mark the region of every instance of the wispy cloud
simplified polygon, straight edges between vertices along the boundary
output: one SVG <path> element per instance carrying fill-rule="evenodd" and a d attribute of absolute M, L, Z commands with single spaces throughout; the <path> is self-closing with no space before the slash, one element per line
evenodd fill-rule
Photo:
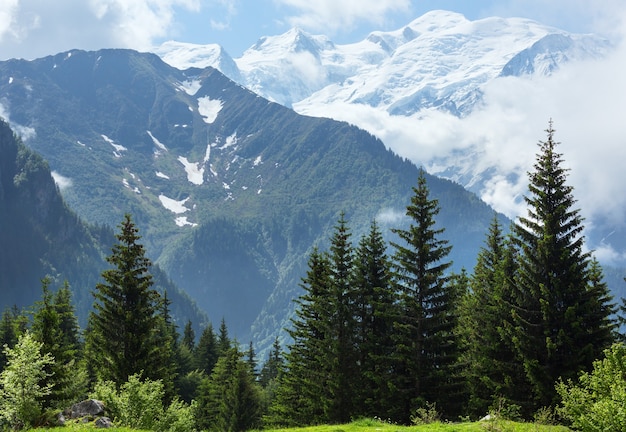
<path fill-rule="evenodd" d="M 155 39 L 165 37 L 175 27 L 177 10 L 199 11 L 201 7 L 201 0 L 65 0 L 61 2 L 50 2 L 46 0 L 3 0 L 0 7 L 0 52 L 3 59 L 14 57 L 33 58 L 75 48 L 84 49 L 95 49 L 111 47 L 146 49 L 152 46 Z"/>
<path fill-rule="evenodd" d="M 406 12 L 410 10 L 411 2 L 407 0 L 319 0 L 315 1 L 307 0 L 275 0 L 279 4 L 291 8 L 294 12 L 285 19 L 292 25 L 311 30 L 334 33 L 340 30 L 350 30 L 360 22 L 366 22 L 380 25 L 384 22 L 388 14 L 394 12 Z"/>
<path fill-rule="evenodd" d="M 444 169 L 438 163 L 445 159 L 468 167 L 467 177 L 489 170 L 489 177 L 478 194 L 496 209 L 514 218 L 525 213 L 526 209 L 522 196 L 527 194 L 528 178 L 527 173 L 533 169 L 539 141 L 545 139 L 549 119 L 554 119 L 555 139 L 561 143 L 557 150 L 563 154 L 565 167 L 570 168 L 569 182 L 574 188 L 574 195 L 589 230 L 615 226 L 625 231 L 626 185 L 623 181 L 626 156 L 626 132 L 624 128 L 623 107 L 626 95 L 626 43 L 620 43 L 606 59 L 571 62 L 550 77 L 499 78 L 483 88 L 484 104 L 464 119 L 436 110 L 422 111 L 411 117 L 394 116 L 368 106 L 337 103 L 306 112 L 313 115 L 325 115 L 359 125 L 382 139 L 388 147 L 419 165 L 423 165 L 431 172 Z M 624 253 L 611 251 L 609 238 L 605 244 L 591 245 L 607 257 L 620 257 Z M 614 30 L 626 34 L 625 19 Z M 614 16 L 625 16 L 620 8 L 614 11 Z M 460 156 L 470 153 L 470 163 Z"/>

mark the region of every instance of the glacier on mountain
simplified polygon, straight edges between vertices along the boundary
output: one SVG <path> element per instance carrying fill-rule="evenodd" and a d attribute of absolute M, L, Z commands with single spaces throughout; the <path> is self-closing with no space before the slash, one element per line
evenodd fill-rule
<path fill-rule="evenodd" d="M 462 184 L 496 209 L 513 218 L 523 213 L 527 181 L 526 174 L 532 167 L 536 147 L 549 118 L 555 118 L 559 138 L 569 143 L 568 161 L 581 170 L 572 176 L 583 212 L 591 229 L 598 228 L 597 209 L 614 209 L 626 207 L 626 201 L 597 203 L 598 194 L 584 178 L 594 178 L 593 183 L 606 188 L 619 170 L 612 168 L 599 173 L 586 163 L 591 158 L 613 158 L 616 145 L 606 142 L 591 155 L 585 137 L 594 141 L 599 131 L 617 144 L 611 125 L 621 123 L 616 117 L 621 110 L 616 104 L 626 96 L 619 76 L 624 69 L 624 50 L 602 37 L 591 34 L 574 34 L 527 19 L 493 17 L 472 21 L 455 12 L 431 11 L 397 30 L 372 32 L 362 41 L 341 45 L 322 35 L 311 35 L 296 27 L 281 35 L 264 37 L 234 60 L 216 45 L 179 47 L 174 51 L 163 45 L 155 50 L 165 61 L 178 68 L 214 66 L 245 87 L 266 98 L 292 108 L 300 114 L 341 120 L 358 126 L 378 137 L 396 153 L 424 167 L 431 173 Z M 222 64 L 234 64 L 238 71 L 220 69 Z M 591 83 L 602 89 L 594 92 Z M 593 244 L 597 249 L 604 250 L 603 245 Z"/>

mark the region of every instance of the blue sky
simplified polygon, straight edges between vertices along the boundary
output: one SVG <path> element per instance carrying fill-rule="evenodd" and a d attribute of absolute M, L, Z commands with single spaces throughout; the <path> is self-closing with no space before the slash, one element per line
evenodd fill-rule
<path fill-rule="evenodd" d="M 295 25 L 313 34 L 327 34 L 335 43 L 349 43 L 361 40 L 372 30 L 390 30 L 399 28 L 431 9 L 445 9 L 459 12 L 472 20 L 494 15 L 503 17 L 518 16 L 532 19 L 573 32 L 593 32 L 611 36 L 612 26 L 611 19 L 618 15 L 615 11 L 624 9 L 624 0 L 87 0 L 63 0 L 57 3 L 46 0 L 1 0 L 0 5 L 0 60 L 16 57 L 31 59 L 76 48 L 91 50 L 116 47 L 146 50 L 168 39 L 202 44 L 219 43 L 236 59 L 262 36 L 281 34 Z"/>
<path fill-rule="evenodd" d="M 320 1 L 277 0 L 237 1 L 224 1 L 207 2 L 198 12 L 184 11 L 178 18 L 181 23 L 179 40 L 197 43 L 220 43 L 233 57 L 238 57 L 261 36 L 279 34 L 296 25 L 312 33 L 327 34 L 335 43 L 349 43 L 364 39 L 372 30 L 395 30 L 432 9 L 452 10 L 464 14 L 468 19 L 473 20 L 496 15 L 505 17 L 518 16 L 532 19 L 573 32 L 605 32 L 601 22 L 615 5 L 607 1 L 547 0 L 506 1 L 500 0 L 441 0 L 343 1 L 345 8 L 332 6 L 342 0 Z M 307 8 L 309 3 L 317 3 Z"/>

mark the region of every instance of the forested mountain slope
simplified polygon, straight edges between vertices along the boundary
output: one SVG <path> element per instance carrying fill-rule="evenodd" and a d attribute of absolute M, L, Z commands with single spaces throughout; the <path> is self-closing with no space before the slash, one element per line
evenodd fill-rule
<path fill-rule="evenodd" d="M 80 321 L 84 325 L 93 301 L 91 293 L 100 278 L 100 273 L 110 265 L 103 258 L 109 254 L 113 239 L 112 231 L 107 227 L 98 228 L 84 224 L 64 202 L 52 177 L 47 162 L 35 152 L 27 148 L 4 121 L 0 120 L 0 310 L 10 307 L 29 308 L 41 297 L 41 280 L 47 276 L 53 289 L 68 281 L 73 293 L 73 298 Z M 162 291 L 167 288 L 173 314 L 178 321 L 188 317 L 194 319 L 198 325 L 206 319 L 189 298 L 178 290 L 159 268 L 153 268 L 156 286 Z"/>

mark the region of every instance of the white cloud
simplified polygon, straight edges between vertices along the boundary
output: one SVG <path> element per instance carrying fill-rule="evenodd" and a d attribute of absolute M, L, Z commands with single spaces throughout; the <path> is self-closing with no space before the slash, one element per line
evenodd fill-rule
<path fill-rule="evenodd" d="M 540 22 L 570 31 L 580 33 L 598 33 L 612 38 L 620 36 L 619 29 L 620 13 L 615 13 L 624 7 L 623 0 L 535 0 L 509 0 L 505 1 L 493 1 L 489 7 L 484 10 L 485 15 L 531 17 Z"/>
<path fill-rule="evenodd" d="M 287 17 L 287 21 L 294 26 L 333 33 L 339 30 L 351 30 L 359 22 L 363 21 L 380 25 L 385 21 L 387 14 L 395 12 L 410 12 L 410 0 L 319 0 L 315 1 L 307 0 L 275 0 L 280 4 L 296 10 L 295 15 Z"/>
<path fill-rule="evenodd" d="M 153 46 L 155 39 L 168 36 L 176 27 L 176 14 L 178 10 L 200 11 L 201 0 L 66 0 L 59 2 L 51 2 L 47 0 L 0 0 L 0 59 L 17 58 L 31 59 L 72 49 L 129 48 L 143 50 Z"/>
<path fill-rule="evenodd" d="M 18 10 L 19 4 L 19 0 L 2 0 L 0 3 L 0 42 L 7 35 L 11 36 L 16 37 L 15 18 Z"/>
<path fill-rule="evenodd" d="M 135 0 L 131 2 L 124 0 L 91 0 L 90 4 L 98 21 L 107 22 L 112 25 L 113 37 L 120 46 L 142 49 L 147 49 L 151 47 L 155 38 L 166 36 L 173 25 L 176 7 L 181 7 L 191 10 L 199 10 L 200 4 L 198 0 Z"/>
<path fill-rule="evenodd" d="M 375 218 L 378 223 L 382 225 L 389 226 L 396 226 L 407 218 L 405 210 L 401 210 L 390 208 L 384 208 L 379 211 Z"/>
<path fill-rule="evenodd" d="M 23 142 L 27 142 L 27 141 L 35 136 L 36 132 L 34 128 L 27 126 L 22 125 L 11 121 L 10 116 L 9 110 L 0 102 L 0 119 L 4 119 L 8 123 L 13 131 L 20 137 Z"/>
<path fill-rule="evenodd" d="M 328 116 L 359 125 L 382 139 L 385 144 L 397 153 L 427 168 L 429 172 L 443 172 L 442 159 L 453 160 L 456 166 L 466 167 L 465 178 L 471 179 L 474 174 L 488 170 L 490 176 L 479 193 L 484 200 L 498 210 L 514 218 L 526 212 L 522 196 L 527 194 L 527 172 L 533 170 L 538 141 L 545 141 L 549 118 L 554 120 L 555 139 L 561 143 L 557 150 L 563 154 L 564 165 L 570 169 L 568 181 L 574 188 L 574 196 L 588 229 L 618 227 L 625 230 L 626 184 L 623 180 L 626 157 L 626 132 L 623 115 L 626 93 L 626 43 L 621 43 L 606 59 L 571 62 L 549 77 L 520 78 L 510 77 L 497 79 L 484 88 L 484 104 L 463 119 L 435 110 L 424 110 L 411 117 L 392 116 L 369 106 L 338 103 L 316 108 L 310 106 L 294 104 L 296 110 L 305 114 Z M 622 252 L 610 252 L 610 245 L 590 245 L 605 257 L 620 257 Z M 614 30 L 626 34 L 625 20 Z M 615 9 L 614 16 L 626 16 Z"/>
<path fill-rule="evenodd" d="M 73 183 L 72 179 L 64 176 L 55 171 L 52 171 L 51 174 L 52 177 L 55 182 L 60 190 L 62 191 L 67 188 L 72 186 Z"/>

